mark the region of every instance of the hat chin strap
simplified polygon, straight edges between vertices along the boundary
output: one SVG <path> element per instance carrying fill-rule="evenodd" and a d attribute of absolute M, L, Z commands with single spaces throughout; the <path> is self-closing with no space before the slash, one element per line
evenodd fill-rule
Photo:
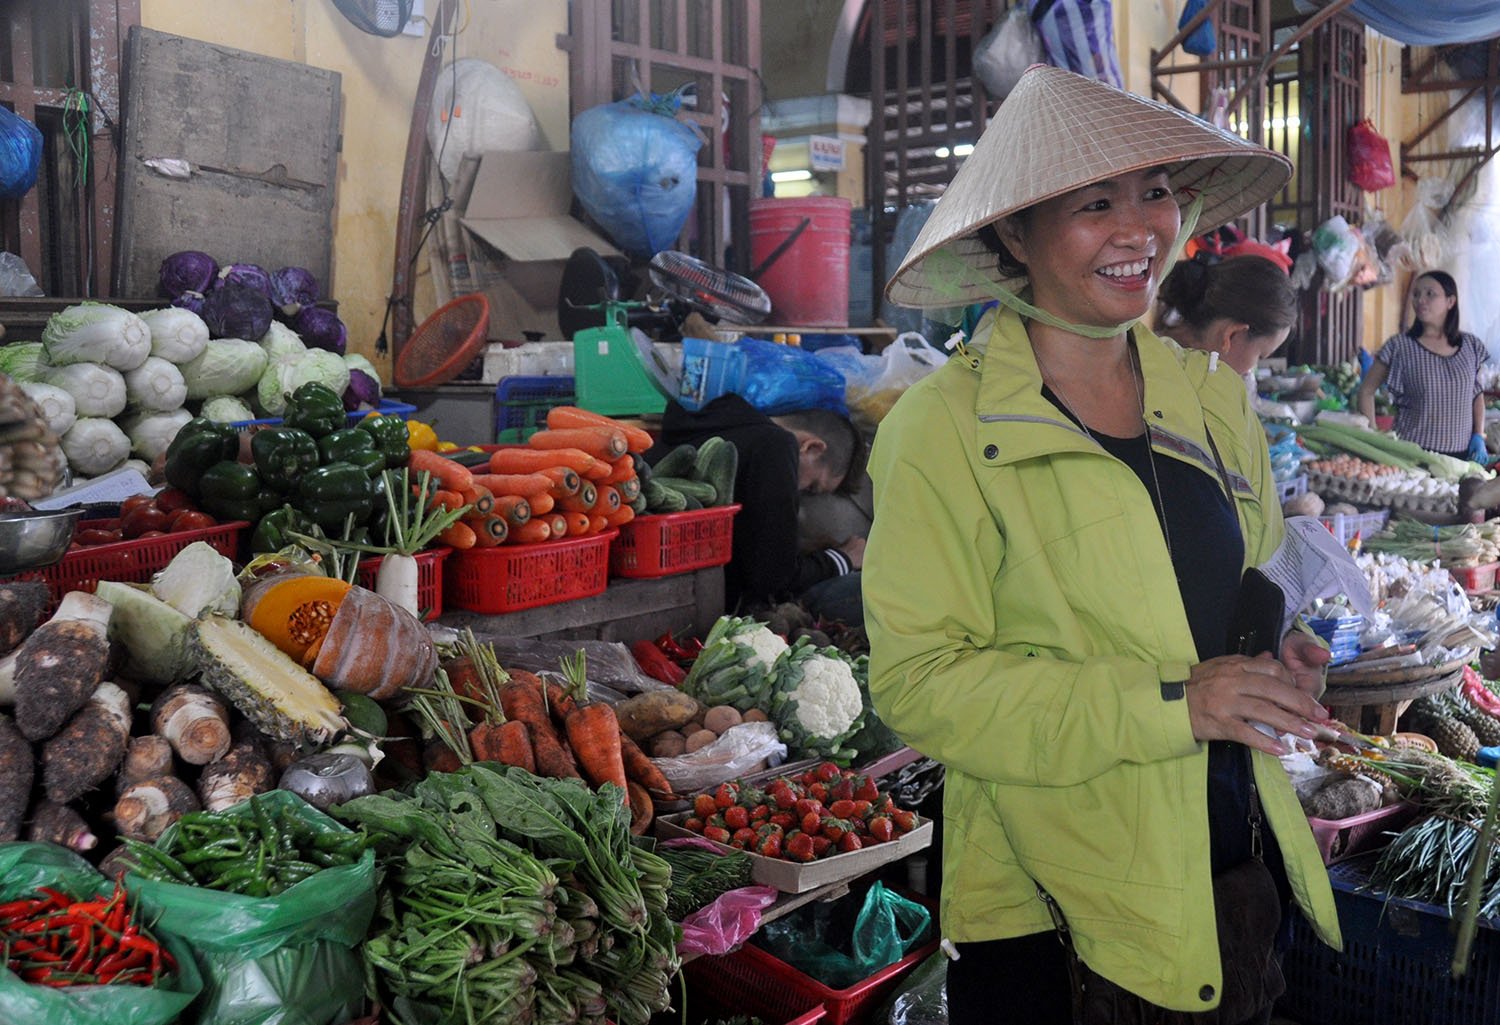
<path fill-rule="evenodd" d="M 1131 329 L 1140 318 L 1112 326 L 1082 325 L 1069 322 L 1033 305 L 1021 296 L 988 277 L 945 247 L 930 254 L 924 259 L 924 268 L 932 289 L 936 294 L 953 298 L 956 305 L 962 305 L 971 289 L 978 289 L 1024 317 L 1082 337 L 1101 339 L 1115 337 Z M 1163 266 L 1161 274 L 1163 280 L 1178 260 L 1188 240 L 1193 236 L 1203 208 L 1203 195 L 1199 193 L 1184 212 L 1180 230 Z"/>

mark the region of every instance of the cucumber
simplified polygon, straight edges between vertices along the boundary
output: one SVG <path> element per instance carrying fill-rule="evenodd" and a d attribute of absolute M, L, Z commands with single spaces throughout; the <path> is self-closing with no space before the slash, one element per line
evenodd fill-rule
<path fill-rule="evenodd" d="M 653 472 L 650 465 L 641 453 L 631 452 L 630 456 L 637 477 L 642 483 L 651 477 Z"/>
<path fill-rule="evenodd" d="M 696 460 L 697 448 L 691 444 L 684 444 L 676 447 L 659 461 L 652 469 L 653 474 L 657 476 L 677 477 L 686 478 L 691 472 Z"/>
<path fill-rule="evenodd" d="M 715 489 L 716 499 L 712 501 L 705 501 L 705 505 L 727 505 L 733 501 L 738 462 L 738 451 L 733 443 L 721 437 L 714 437 L 705 442 L 699 449 L 692 476 L 696 480 L 712 485 Z"/>
<path fill-rule="evenodd" d="M 696 500 L 704 506 L 714 505 L 717 500 L 717 492 L 714 486 L 706 482 L 677 477 L 664 476 L 659 473 L 652 480 L 677 491 Z"/>
<path fill-rule="evenodd" d="M 662 483 L 659 478 L 654 477 L 643 482 L 641 495 L 645 500 L 648 511 L 655 513 L 668 513 L 685 511 L 686 505 L 685 496 L 680 492 Z"/>
<path fill-rule="evenodd" d="M 648 505 L 646 497 L 644 493 L 639 493 L 630 503 L 630 507 L 637 516 L 643 515 L 648 512 Z"/>

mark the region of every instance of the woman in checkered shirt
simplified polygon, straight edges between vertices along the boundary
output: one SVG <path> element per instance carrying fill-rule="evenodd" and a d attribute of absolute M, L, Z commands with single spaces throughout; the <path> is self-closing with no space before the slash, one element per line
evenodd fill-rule
<path fill-rule="evenodd" d="M 1459 313 L 1455 279 L 1444 271 L 1426 271 L 1414 281 L 1410 297 L 1415 320 L 1407 331 L 1388 338 L 1360 385 L 1357 408 L 1373 425 L 1375 391 L 1384 383 L 1396 409 L 1394 429 L 1397 436 L 1432 451 L 1483 463 L 1489 461 L 1484 438 L 1484 396 L 1478 380 L 1478 368 L 1489 357 L 1485 346 L 1476 336 L 1459 330 Z"/>

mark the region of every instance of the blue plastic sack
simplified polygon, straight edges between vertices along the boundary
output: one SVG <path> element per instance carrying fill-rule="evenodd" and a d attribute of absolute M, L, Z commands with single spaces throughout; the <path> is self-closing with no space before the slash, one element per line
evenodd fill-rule
<path fill-rule="evenodd" d="M 35 184 L 39 169 L 42 149 L 42 135 L 36 126 L 7 108 L 0 106 L 0 197 L 11 199 L 19 198 L 29 191 Z"/>
<path fill-rule="evenodd" d="M 574 119 L 571 130 L 572 189 L 589 215 L 628 256 L 645 259 L 673 246 L 692 209 L 696 195 L 697 153 L 703 142 L 693 129 L 673 116 L 681 100 L 675 95 L 664 97 L 653 94 L 649 100 L 640 96 L 588 109 Z"/>
<path fill-rule="evenodd" d="M 1113 18 L 1111 0 L 1056 0 L 1050 4 L 1043 0 L 1032 0 L 1032 18 L 1051 64 L 1122 89 L 1124 85 L 1113 35 Z"/>
<path fill-rule="evenodd" d="M 736 343 L 745 356 L 744 382 L 738 390 L 739 394 L 756 409 L 769 415 L 777 415 L 803 409 L 822 408 L 847 416 L 844 375 L 829 362 L 800 348 L 747 337 Z"/>
<path fill-rule="evenodd" d="M 1182 42 L 1182 46 L 1188 53 L 1202 57 L 1214 55 L 1217 49 L 1215 30 L 1212 16 L 1210 16 Z M 1186 0 L 1178 25 L 1179 31 L 1206 6 L 1207 0 Z"/>

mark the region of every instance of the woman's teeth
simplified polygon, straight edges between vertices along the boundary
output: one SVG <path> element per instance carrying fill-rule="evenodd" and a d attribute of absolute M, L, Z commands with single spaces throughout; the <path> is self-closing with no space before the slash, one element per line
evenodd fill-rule
<path fill-rule="evenodd" d="M 1144 259 L 1131 263 L 1119 264 L 1101 268 L 1099 273 L 1109 276 L 1119 278 L 1139 276 L 1145 274 L 1149 266 L 1149 260 Z"/>

